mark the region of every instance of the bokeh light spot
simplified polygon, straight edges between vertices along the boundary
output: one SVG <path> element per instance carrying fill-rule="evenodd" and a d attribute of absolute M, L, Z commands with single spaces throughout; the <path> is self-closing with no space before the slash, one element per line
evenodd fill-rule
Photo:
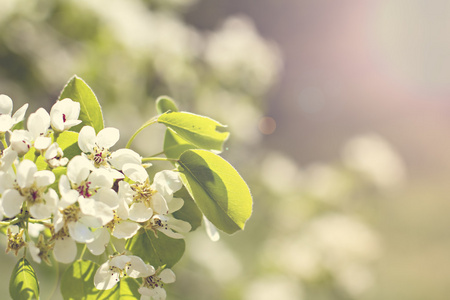
<path fill-rule="evenodd" d="M 259 131 L 263 134 L 265 135 L 269 135 L 273 133 L 276 129 L 276 121 L 271 117 L 265 116 L 260 119 L 258 126 Z"/>

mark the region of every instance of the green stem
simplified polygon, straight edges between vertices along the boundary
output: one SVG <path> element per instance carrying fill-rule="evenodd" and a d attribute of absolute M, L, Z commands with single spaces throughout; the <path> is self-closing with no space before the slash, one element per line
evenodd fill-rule
<path fill-rule="evenodd" d="M 86 244 L 85 244 L 80 256 L 79 260 L 82 260 L 83 257 L 87 248 Z"/>
<path fill-rule="evenodd" d="M 113 254 L 119 253 L 118 252 L 115 247 L 111 239 L 110 240 L 109 242 L 112 249 L 113 250 Z"/>
<path fill-rule="evenodd" d="M 135 132 L 130 139 L 126 145 L 126 148 L 129 149 L 133 141 L 138 134 L 144 129 L 149 126 L 154 124 L 158 121 L 158 117 L 154 117 L 148 121 Z"/>
<path fill-rule="evenodd" d="M 6 149 L 8 147 L 5 136 L 5 133 L 3 133 L 1 137 L 1 141 L 3 145 L 4 149 Z"/>
<path fill-rule="evenodd" d="M 143 158 L 142 161 L 143 163 L 151 161 L 168 161 L 177 162 L 180 160 L 172 158 L 158 157 L 145 157 L 147 158 Z"/>

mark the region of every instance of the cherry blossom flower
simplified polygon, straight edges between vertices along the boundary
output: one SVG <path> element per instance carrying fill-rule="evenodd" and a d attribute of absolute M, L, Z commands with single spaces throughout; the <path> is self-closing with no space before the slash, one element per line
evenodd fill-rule
<path fill-rule="evenodd" d="M 25 114 L 28 107 L 28 103 L 24 105 L 15 112 L 13 116 L 11 115 L 13 108 L 13 101 L 7 95 L 1 94 L 0 97 L 0 132 L 3 133 L 8 131 L 16 124 L 20 122 L 24 119 Z"/>
<path fill-rule="evenodd" d="M 68 98 L 66 98 L 56 102 L 52 107 L 50 113 L 50 119 L 51 127 L 57 132 L 61 132 L 69 129 L 73 126 L 79 125 L 82 121 L 78 119 L 80 112 L 80 103 L 74 101 Z"/>
<path fill-rule="evenodd" d="M 51 143 L 51 137 L 47 136 L 47 132 L 50 126 L 50 116 L 46 110 L 40 107 L 35 113 L 30 114 L 27 121 L 27 128 L 31 135 L 33 141 L 33 145 L 36 149 L 41 150 L 47 149 Z"/>
<path fill-rule="evenodd" d="M 49 218 L 53 212 L 59 199 L 57 193 L 51 188 L 46 188 L 55 181 L 55 175 L 50 171 L 46 170 L 38 171 L 36 166 L 31 160 L 24 160 L 18 165 L 16 179 L 9 188 L 4 191 L 2 197 L 2 203 L 4 214 L 9 217 L 13 217 L 19 213 L 24 202 L 26 202 L 31 215 L 35 218 L 40 219 Z"/>
<path fill-rule="evenodd" d="M 48 148 L 45 153 L 45 157 L 46 161 L 50 167 L 50 168 L 54 168 L 62 166 L 64 166 L 68 163 L 69 159 L 65 157 L 64 156 L 63 150 L 61 149 L 57 143 L 52 143 Z"/>
<path fill-rule="evenodd" d="M 116 170 L 115 169 L 121 170 L 124 164 L 128 163 L 141 164 L 141 158 L 139 154 L 129 149 L 122 149 L 112 152 L 109 149 L 116 144 L 120 137 L 119 129 L 108 127 L 103 129 L 96 135 L 94 128 L 90 126 L 84 126 L 79 133 L 78 143 L 79 147 L 96 168 L 104 168 L 111 172 L 111 173 L 115 179 L 120 179 L 124 177 L 123 174 Z"/>
<path fill-rule="evenodd" d="M 10 146 L 19 156 L 23 156 L 24 155 L 28 152 L 31 147 L 33 138 L 30 132 L 26 130 L 15 130 L 11 133 L 10 138 Z"/>
<path fill-rule="evenodd" d="M 185 238 L 181 233 L 186 233 L 190 231 L 191 227 L 190 223 L 167 216 L 161 215 L 154 215 L 144 227 L 153 230 L 156 235 L 156 230 L 157 230 L 172 238 L 177 239 Z"/>
<path fill-rule="evenodd" d="M 152 299 L 157 300 L 166 300 L 166 292 L 164 288 L 163 289 L 164 284 L 171 283 L 175 282 L 176 277 L 172 270 L 168 269 L 165 269 L 150 276 L 143 278 L 142 286 L 137 290 L 141 295 L 141 300 L 148 300 Z"/>
<path fill-rule="evenodd" d="M 140 257 L 131 255 L 130 256 L 121 254 L 113 257 L 99 267 L 94 277 L 94 284 L 97 289 L 102 290 L 106 290 L 110 289 L 116 285 L 122 277 L 127 276 L 133 278 L 147 277 L 155 274 L 155 269 L 150 265 L 146 264 Z"/>
<path fill-rule="evenodd" d="M 123 167 L 123 173 L 135 183 L 128 185 L 123 185 L 122 188 L 125 189 L 132 190 L 127 192 L 123 191 L 123 195 L 131 195 L 132 198 L 128 198 L 127 201 L 130 204 L 129 219 L 139 222 L 143 222 L 149 220 L 153 214 L 169 214 L 169 203 L 174 199 L 174 208 L 180 209 L 183 204 L 183 199 L 177 198 L 173 198 L 173 193 L 180 189 L 182 185 L 177 173 L 172 171 L 166 170 L 156 173 L 154 179 L 153 184 L 150 184 L 148 173 L 142 166 L 134 164 L 125 164 Z"/>

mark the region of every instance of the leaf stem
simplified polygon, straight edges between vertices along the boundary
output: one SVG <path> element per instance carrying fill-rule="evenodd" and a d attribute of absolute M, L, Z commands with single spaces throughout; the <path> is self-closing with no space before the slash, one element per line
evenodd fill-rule
<path fill-rule="evenodd" d="M 135 138 L 142 130 L 151 125 L 155 124 L 158 120 L 158 116 L 156 116 L 148 121 L 143 125 L 132 135 L 130 139 L 126 145 L 126 148 L 129 149 L 132 143 Z"/>
<path fill-rule="evenodd" d="M 83 257 L 87 248 L 86 244 L 85 244 L 79 258 L 79 260 L 82 260 Z"/>
<path fill-rule="evenodd" d="M 145 157 L 147 158 L 142 158 L 142 162 L 145 163 L 143 162 L 156 161 L 169 161 L 176 162 L 180 161 L 178 159 L 162 157 Z"/>

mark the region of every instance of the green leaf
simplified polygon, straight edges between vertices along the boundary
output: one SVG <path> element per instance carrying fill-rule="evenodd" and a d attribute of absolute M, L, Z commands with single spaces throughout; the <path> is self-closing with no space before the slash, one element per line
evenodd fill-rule
<path fill-rule="evenodd" d="M 174 197 L 181 198 L 184 200 L 184 204 L 181 209 L 172 213 L 175 218 L 191 223 L 191 231 L 193 231 L 200 226 L 202 222 L 202 218 L 203 214 L 202 213 L 184 186 L 183 188 L 178 191 L 174 194 Z"/>
<path fill-rule="evenodd" d="M 102 291 L 97 290 L 94 285 L 94 277 L 95 273 L 99 266 L 93 262 L 89 261 L 82 261 L 80 260 L 73 263 L 64 273 L 61 279 L 61 292 L 64 300 L 73 300 L 98 299 L 98 296 Z"/>
<path fill-rule="evenodd" d="M 187 141 L 195 145 L 199 148 L 211 150 L 222 151 L 223 145 L 230 133 L 226 131 L 226 126 L 210 118 L 186 112 L 167 112 L 158 117 L 158 122 L 165 125 Z"/>
<path fill-rule="evenodd" d="M 39 299 L 39 284 L 34 270 L 27 260 L 25 258 L 21 258 L 17 263 L 12 273 L 10 280 L 9 291 L 12 299 L 17 300 L 35 299 Z"/>
<path fill-rule="evenodd" d="M 183 152 L 190 149 L 196 149 L 198 148 L 194 145 L 185 140 L 176 134 L 172 129 L 168 128 L 166 131 L 164 141 L 163 150 L 164 148 L 164 153 L 167 158 L 171 158 L 178 159 Z"/>
<path fill-rule="evenodd" d="M 180 166 L 179 168 L 181 180 L 200 209 L 207 218 L 210 221 L 219 229 L 230 234 L 244 228 L 246 222 L 252 214 L 252 197 L 248 186 L 239 174 L 227 161 L 215 154 L 205 150 L 188 150 L 181 155 L 179 162 Z"/>
<path fill-rule="evenodd" d="M 72 158 L 77 155 L 80 155 L 82 151 L 79 149 L 78 144 L 78 134 L 77 132 L 69 131 L 64 131 L 58 136 L 56 141 L 61 149 L 62 149 L 64 153 L 64 157 L 66 157 L 70 160 Z"/>
<path fill-rule="evenodd" d="M 64 273 L 61 280 L 61 290 L 64 300 L 98 300 L 102 299 L 121 300 L 131 300 L 138 299 L 141 295 L 138 293 L 139 283 L 132 278 L 122 278 L 116 286 L 109 290 L 96 290 L 94 283 L 94 277 L 96 272 L 99 267 L 98 265 L 90 261 L 82 261 L 80 260 L 73 263 Z"/>
<path fill-rule="evenodd" d="M 178 112 L 178 109 L 175 103 L 170 97 L 166 96 L 160 96 L 156 101 L 156 107 L 158 114 L 162 114 L 168 111 Z"/>
<path fill-rule="evenodd" d="M 79 132 L 83 126 L 88 125 L 93 127 L 97 133 L 104 128 L 104 124 L 102 112 L 101 107 L 95 95 L 92 90 L 80 77 L 74 76 L 69 81 L 64 88 L 59 98 L 60 101 L 65 98 L 69 98 L 75 101 L 80 103 L 80 114 L 79 118 L 83 122 L 70 130 L 74 131 Z"/>
<path fill-rule="evenodd" d="M 177 263 L 184 253 L 185 249 L 185 241 L 182 239 L 173 239 L 158 231 L 158 237 L 155 237 L 153 231 L 141 229 L 133 238 L 127 241 L 126 248 L 136 255 L 142 258 L 145 262 L 149 263 L 155 267 L 166 265 L 169 268 Z"/>

